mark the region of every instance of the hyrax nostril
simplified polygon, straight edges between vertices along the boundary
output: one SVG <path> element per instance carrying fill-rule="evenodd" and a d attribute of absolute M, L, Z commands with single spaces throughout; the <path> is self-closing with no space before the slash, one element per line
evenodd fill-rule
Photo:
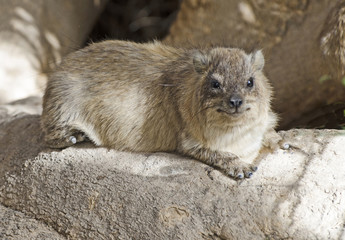
<path fill-rule="evenodd" d="M 230 107 L 240 107 L 242 105 L 243 101 L 241 97 L 237 95 L 233 96 L 230 98 Z"/>

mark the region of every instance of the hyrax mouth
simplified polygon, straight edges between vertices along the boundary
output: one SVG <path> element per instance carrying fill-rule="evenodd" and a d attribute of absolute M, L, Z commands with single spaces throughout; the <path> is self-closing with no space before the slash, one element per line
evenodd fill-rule
<path fill-rule="evenodd" d="M 237 116 L 242 114 L 250 110 L 250 107 L 245 107 L 247 108 L 233 108 L 229 109 L 219 108 L 216 110 L 218 113 L 222 113 L 233 116 Z"/>

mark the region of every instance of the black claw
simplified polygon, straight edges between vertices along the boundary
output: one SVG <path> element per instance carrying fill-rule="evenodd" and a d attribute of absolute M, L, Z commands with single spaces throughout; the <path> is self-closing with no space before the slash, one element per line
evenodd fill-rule
<path fill-rule="evenodd" d="M 241 173 L 240 172 L 237 176 L 238 179 L 243 179 L 244 177 L 245 176 Z"/>
<path fill-rule="evenodd" d="M 255 171 L 253 172 L 257 171 L 258 167 L 254 166 L 250 168 L 252 169 L 251 170 Z"/>
<path fill-rule="evenodd" d="M 252 172 L 248 172 L 247 174 L 246 172 L 246 177 L 249 178 L 251 178 L 253 174 Z"/>

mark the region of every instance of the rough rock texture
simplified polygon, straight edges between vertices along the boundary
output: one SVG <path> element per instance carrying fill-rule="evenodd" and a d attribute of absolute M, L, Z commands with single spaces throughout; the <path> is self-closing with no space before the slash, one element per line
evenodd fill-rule
<path fill-rule="evenodd" d="M 146 154 L 137 154 L 97 148 L 87 143 L 59 151 L 48 149 L 44 147 L 39 129 L 39 115 L 8 115 L 6 110 L 2 107 L 0 118 L 0 202 L 4 207 L 0 207 L 2 218 L 10 214 L 10 219 L 19 219 L 8 225 L 6 221 L 0 221 L 0 236 L 15 235 L 13 224 L 26 226 L 31 224 L 43 234 L 51 234 L 57 239 L 65 237 L 69 239 L 345 239 L 345 131 L 325 130 L 292 130 L 280 133 L 293 147 L 289 150 L 278 150 L 271 154 L 263 152 L 258 170 L 251 179 L 237 182 L 223 175 L 219 172 L 199 162 L 173 154 L 164 153 Z M 24 227 L 20 227 L 17 234 L 31 234 Z M 25 223 L 20 219 L 29 219 Z M 12 210 L 20 212 L 15 214 Z"/>
<path fill-rule="evenodd" d="M 43 223 L 36 220 L 28 217 L 24 214 L 13 210 L 9 208 L 7 208 L 0 204 L 0 239 L 5 240 L 13 239 L 38 240 L 62 240 L 67 239 L 60 235 L 50 227 L 48 227 Z"/>
<path fill-rule="evenodd" d="M 176 20 L 171 27 L 170 32 L 165 41 L 175 44 L 182 45 L 186 42 L 191 42 L 203 45 L 225 45 L 243 48 L 248 51 L 259 48 L 263 48 L 266 58 L 265 70 L 274 87 L 275 93 L 274 107 L 281 113 L 280 127 L 286 129 L 295 126 L 294 122 L 306 113 L 319 108 L 320 106 L 338 102 L 345 102 L 345 44 L 344 35 L 345 13 L 345 0 L 321 0 L 317 1 L 303 0 L 276 1 L 258 0 L 183 0 Z"/>

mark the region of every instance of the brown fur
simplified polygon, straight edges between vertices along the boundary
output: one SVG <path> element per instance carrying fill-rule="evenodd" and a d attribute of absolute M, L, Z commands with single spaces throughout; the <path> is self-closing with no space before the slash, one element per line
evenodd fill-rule
<path fill-rule="evenodd" d="M 169 47 L 158 42 L 143 44 L 121 41 L 106 41 L 94 44 L 67 56 L 57 70 L 50 75 L 44 98 L 42 120 L 42 125 L 48 146 L 60 148 L 71 146 L 75 142 L 85 141 L 85 135 L 97 145 L 122 150 L 139 152 L 174 151 L 195 158 L 221 170 L 233 177 L 250 177 L 255 168 L 250 163 L 257 155 L 263 142 L 270 144 L 269 139 L 265 138 L 266 133 L 271 134 L 276 123 L 276 116 L 270 111 L 271 88 L 262 71 L 264 60 L 260 51 L 248 55 L 239 49 L 223 48 L 201 49 L 186 49 Z M 230 104 L 230 98 L 236 96 L 242 100 L 242 105 L 236 108 Z M 247 83 L 250 78 L 254 78 L 254 87 L 248 87 Z M 218 89 L 213 86 L 216 80 L 220 84 Z"/>

